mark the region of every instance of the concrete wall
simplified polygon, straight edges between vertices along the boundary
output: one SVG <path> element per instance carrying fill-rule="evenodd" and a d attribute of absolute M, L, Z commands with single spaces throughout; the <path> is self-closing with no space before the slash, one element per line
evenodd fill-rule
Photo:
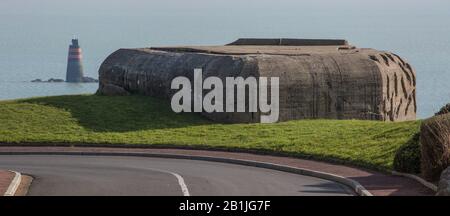
<path fill-rule="evenodd" d="M 280 121 L 299 119 L 364 119 L 390 121 L 414 120 L 416 116 L 415 73 L 409 64 L 399 57 L 391 53 L 378 51 L 371 49 L 360 49 L 345 45 L 346 46 L 301 46 L 293 47 L 281 46 L 277 47 L 256 46 L 190 47 L 176 48 L 120 49 L 106 59 L 100 69 L 100 84 L 99 93 L 108 95 L 113 93 L 108 91 L 109 87 L 119 87 L 128 92 L 147 95 L 162 98 L 169 100 L 176 91 L 170 89 L 171 80 L 178 76 L 186 76 L 192 80 L 194 68 L 203 68 L 203 78 L 210 76 L 217 76 L 221 78 L 241 76 L 269 77 L 274 76 L 280 77 Z M 220 122 L 259 122 L 260 113 L 203 113 L 207 117 Z"/>

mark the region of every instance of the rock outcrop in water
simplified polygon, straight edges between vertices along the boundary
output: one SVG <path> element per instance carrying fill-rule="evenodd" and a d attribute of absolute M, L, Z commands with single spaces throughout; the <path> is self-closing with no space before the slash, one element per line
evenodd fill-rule
<path fill-rule="evenodd" d="M 38 83 L 42 82 L 51 83 L 55 83 L 66 82 L 62 79 L 59 79 L 51 78 L 47 80 L 36 79 L 31 81 L 31 82 Z"/>
<path fill-rule="evenodd" d="M 203 77 L 216 76 L 221 78 L 238 76 L 247 77 L 280 77 L 280 121 L 299 119 L 364 119 L 388 121 L 397 121 L 414 120 L 416 116 L 416 76 L 412 67 L 403 59 L 393 53 L 351 46 L 344 40 L 268 39 L 241 39 L 228 45 L 222 46 L 198 46 L 160 47 L 136 49 L 121 49 L 113 53 L 104 61 L 99 70 L 100 82 L 98 93 L 108 95 L 135 93 L 169 99 L 176 91 L 170 88 L 172 79 L 178 76 L 185 76 L 192 80 L 195 68 L 203 68 Z M 202 113 L 208 118 L 221 122 L 259 122 L 261 113 Z"/>
<path fill-rule="evenodd" d="M 66 81 L 62 79 L 51 78 L 47 80 L 37 79 L 31 81 L 31 82 L 36 83 L 57 83 L 66 82 Z M 82 77 L 80 82 L 78 83 L 98 83 L 99 81 L 99 80 L 94 78 L 88 77 Z"/>

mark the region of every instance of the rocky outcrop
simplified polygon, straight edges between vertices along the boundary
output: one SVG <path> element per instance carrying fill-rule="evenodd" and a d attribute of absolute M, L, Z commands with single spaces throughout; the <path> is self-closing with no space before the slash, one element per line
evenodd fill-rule
<path fill-rule="evenodd" d="M 447 168 L 450 164 L 450 114 L 446 114 L 433 117 L 423 122 L 421 126 L 420 143 L 421 141 L 421 167 L 422 173 L 427 180 L 432 181 L 438 181 L 441 174 L 443 170 Z"/>
<path fill-rule="evenodd" d="M 439 182 L 437 196 L 450 196 L 450 167 L 448 167 L 448 168 L 443 171 L 445 172 L 442 172 L 441 177 Z"/>
<path fill-rule="evenodd" d="M 47 80 L 37 79 L 31 81 L 31 82 L 38 83 L 55 83 L 66 82 L 65 80 L 61 79 L 59 79 L 51 78 Z M 80 82 L 78 83 L 98 83 L 99 81 L 99 80 L 94 78 L 88 77 L 82 77 Z"/>
<path fill-rule="evenodd" d="M 130 93 L 134 93 L 169 99 L 176 91 L 170 89 L 171 80 L 178 76 L 185 76 L 192 80 L 194 68 L 202 68 L 204 79 L 209 76 L 215 76 L 224 79 L 228 77 L 280 77 L 280 121 L 299 119 L 364 119 L 388 121 L 397 121 L 414 120 L 416 116 L 416 77 L 413 68 L 403 59 L 393 53 L 353 47 L 344 40 L 267 39 L 242 39 L 225 46 L 201 46 L 159 47 L 139 49 L 121 49 L 113 53 L 104 61 L 99 70 L 100 80 L 99 93 L 109 95 L 110 85 L 119 87 Z M 260 113 L 235 113 L 202 113 L 209 118 L 221 122 L 260 122 Z"/>
<path fill-rule="evenodd" d="M 32 80 L 31 82 L 37 83 L 42 82 L 53 83 L 57 83 L 64 82 L 64 81 L 63 79 L 59 79 L 51 78 L 47 80 L 46 81 L 39 79 Z"/>

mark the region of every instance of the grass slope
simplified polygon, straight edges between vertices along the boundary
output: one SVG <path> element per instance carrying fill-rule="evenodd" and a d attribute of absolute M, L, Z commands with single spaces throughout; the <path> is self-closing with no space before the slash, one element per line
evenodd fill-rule
<path fill-rule="evenodd" d="M 389 123 L 373 121 L 347 120 L 307 120 L 293 121 L 275 124 L 219 124 L 211 122 L 195 114 L 176 114 L 172 112 L 168 103 L 163 101 L 142 96 L 112 97 L 89 95 L 77 95 L 27 99 L 21 100 L 0 102 L 0 143 L 54 143 L 125 144 L 155 144 L 220 148 L 233 148 L 258 150 L 283 153 L 298 156 L 337 161 L 382 170 L 391 170 L 395 152 L 418 132 L 420 122 L 416 121 L 397 123 Z"/>

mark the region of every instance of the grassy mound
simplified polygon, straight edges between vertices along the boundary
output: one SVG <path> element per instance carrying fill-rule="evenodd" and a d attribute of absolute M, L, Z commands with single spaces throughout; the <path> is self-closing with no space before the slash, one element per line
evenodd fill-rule
<path fill-rule="evenodd" d="M 383 170 L 389 170 L 393 168 L 393 160 L 398 149 L 405 144 L 418 132 L 420 123 L 416 121 L 397 123 L 389 123 L 374 121 L 344 120 L 307 120 L 293 121 L 275 124 L 220 124 L 214 123 L 196 114 L 176 114 L 172 112 L 168 103 L 163 101 L 142 96 L 112 97 L 89 95 L 77 95 L 27 99 L 23 100 L 0 102 L 0 143 L 53 143 L 128 144 L 165 145 L 228 149 L 248 149 L 281 153 L 291 155 L 346 163 Z"/>

